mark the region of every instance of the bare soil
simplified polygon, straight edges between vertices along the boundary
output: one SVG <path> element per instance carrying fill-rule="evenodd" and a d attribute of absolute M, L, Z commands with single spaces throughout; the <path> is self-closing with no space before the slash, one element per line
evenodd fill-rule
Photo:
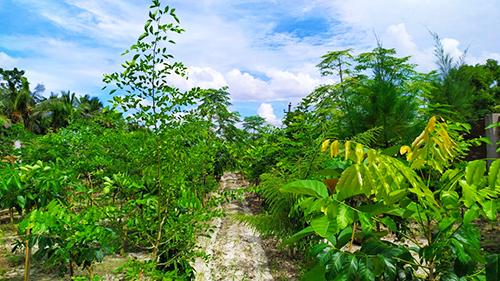
<path fill-rule="evenodd" d="M 212 223 L 217 226 L 217 231 L 211 235 L 210 239 L 200 238 L 200 245 L 210 257 L 208 263 L 198 260 L 194 265 L 196 272 L 196 280 L 202 281 L 209 280 L 260 280 L 264 281 L 273 280 L 298 280 L 299 272 L 296 265 L 285 250 L 278 248 L 275 242 L 270 239 L 262 240 L 257 233 L 232 218 L 230 214 L 256 214 L 261 212 L 261 200 L 253 194 L 244 193 L 241 200 L 234 200 L 223 206 L 229 216 L 222 219 L 217 219 Z M 221 180 L 221 190 L 234 190 L 246 187 L 249 183 L 243 182 L 239 173 L 226 173 Z"/>

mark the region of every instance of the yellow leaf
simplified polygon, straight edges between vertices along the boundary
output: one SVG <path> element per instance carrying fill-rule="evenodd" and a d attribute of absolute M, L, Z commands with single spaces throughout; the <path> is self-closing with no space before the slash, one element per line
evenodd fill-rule
<path fill-rule="evenodd" d="M 414 148 L 420 145 L 425 137 L 425 136 L 427 132 L 425 129 L 413 142 L 411 146 Z"/>
<path fill-rule="evenodd" d="M 435 116 L 433 116 L 429 121 L 427 126 L 425 130 L 429 132 L 430 133 L 434 131 L 435 129 L 436 121 L 437 121 Z"/>
<path fill-rule="evenodd" d="M 321 152 L 322 152 L 326 151 L 330 142 L 330 139 L 328 139 L 324 141 L 321 146 Z"/>
<path fill-rule="evenodd" d="M 330 147 L 330 153 L 332 158 L 337 156 L 339 153 L 339 144 L 338 140 L 337 140 L 333 142 Z"/>
<path fill-rule="evenodd" d="M 346 160 L 348 159 L 350 152 L 351 144 L 350 146 L 350 141 L 346 141 L 345 146 L 345 156 Z"/>
<path fill-rule="evenodd" d="M 405 145 L 401 147 L 400 150 L 400 154 L 403 155 L 408 152 L 411 152 L 411 148 L 409 146 Z"/>
<path fill-rule="evenodd" d="M 364 148 L 362 144 L 358 143 L 356 144 L 355 153 L 357 157 L 357 163 L 359 164 L 363 161 L 364 157 Z"/>
<path fill-rule="evenodd" d="M 376 160 L 376 151 L 373 149 L 369 149 L 367 153 L 368 157 L 368 163 L 371 164 Z"/>

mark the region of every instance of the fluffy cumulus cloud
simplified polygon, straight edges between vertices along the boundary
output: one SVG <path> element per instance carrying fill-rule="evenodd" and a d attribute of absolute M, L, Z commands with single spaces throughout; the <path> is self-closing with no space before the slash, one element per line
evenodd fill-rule
<path fill-rule="evenodd" d="M 226 76 L 232 100 L 236 101 L 249 100 L 253 101 L 272 100 L 276 98 L 274 93 L 270 90 L 266 82 L 247 73 L 243 73 L 237 69 L 232 69 Z"/>
<path fill-rule="evenodd" d="M 257 111 L 258 115 L 266 120 L 266 122 L 272 125 L 277 126 L 281 126 L 282 123 L 280 119 L 278 119 L 274 113 L 272 105 L 269 103 L 262 103 L 258 109 Z"/>
<path fill-rule="evenodd" d="M 312 77 L 308 74 L 299 73 L 295 74 L 288 71 L 284 71 L 273 68 L 268 71 L 262 76 L 266 81 L 249 73 L 235 69 L 223 74 L 209 67 L 195 67 L 193 66 L 188 68 L 188 79 L 177 76 L 171 79 L 172 84 L 184 91 L 188 90 L 194 87 L 218 89 L 225 86 L 229 87 L 228 91 L 231 95 L 231 101 L 250 101 L 265 102 L 281 100 L 293 100 L 304 97 L 310 93 L 321 84 L 329 83 L 333 83 L 333 80 L 326 78 L 316 78 Z"/>

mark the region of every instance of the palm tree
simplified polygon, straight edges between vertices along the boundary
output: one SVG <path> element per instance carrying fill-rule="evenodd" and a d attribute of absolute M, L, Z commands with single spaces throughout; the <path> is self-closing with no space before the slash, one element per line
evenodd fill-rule
<path fill-rule="evenodd" d="M 28 79 L 23 76 L 25 72 L 23 70 L 19 71 L 16 67 L 14 70 L 4 70 L 0 68 L 0 74 L 4 81 L 1 85 L 0 97 L 0 101 L 3 119 L 8 119 L 10 123 L 17 124 L 22 124 L 25 130 L 32 131 L 35 125 L 34 107 L 39 101 L 41 99 L 39 94 L 44 91 L 43 85 L 37 85 L 36 89 L 33 93 L 30 90 Z"/>
<path fill-rule="evenodd" d="M 78 98 L 75 93 L 71 93 L 68 89 L 68 91 L 61 91 L 61 97 L 57 94 L 52 93 L 50 97 L 39 104 L 36 109 L 44 118 L 48 118 L 49 129 L 56 132 L 61 128 L 66 127 L 74 121 L 80 118 L 88 118 L 96 115 L 100 113 L 103 106 L 97 97 L 91 97 L 88 95 Z"/>

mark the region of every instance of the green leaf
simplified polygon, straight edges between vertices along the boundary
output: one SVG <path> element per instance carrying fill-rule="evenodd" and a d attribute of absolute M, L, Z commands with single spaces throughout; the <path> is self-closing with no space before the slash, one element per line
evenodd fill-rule
<path fill-rule="evenodd" d="M 393 219 L 389 217 L 384 217 L 380 219 L 381 222 L 392 231 L 395 232 L 397 232 L 397 226 Z"/>
<path fill-rule="evenodd" d="M 335 246 L 335 247 L 340 249 L 348 243 L 349 243 L 352 237 L 352 228 L 344 228 L 341 232 L 338 237 L 338 240 Z"/>
<path fill-rule="evenodd" d="M 326 238 L 338 232 L 339 229 L 337 225 L 337 221 L 335 220 L 329 220 L 327 215 L 323 215 L 318 218 L 311 220 L 311 225 L 315 232 L 321 236 Z"/>
<path fill-rule="evenodd" d="M 17 195 L 17 203 L 23 210 L 25 207 L 26 203 L 26 199 L 25 197 L 21 195 Z"/>
<path fill-rule="evenodd" d="M 152 22 L 152 19 L 151 19 L 147 20 L 147 21 L 144 27 L 144 31 L 145 29 L 146 33 L 148 28 Z"/>
<path fill-rule="evenodd" d="M 355 255 L 347 255 L 344 261 L 343 268 L 343 269 L 347 274 L 348 279 L 346 280 L 350 280 L 354 281 L 356 278 L 356 277 L 358 270 L 358 261 Z"/>
<path fill-rule="evenodd" d="M 326 169 L 320 170 L 316 173 L 319 175 L 324 176 L 328 176 L 337 177 L 341 175 L 343 171 L 343 169 L 338 168 L 336 169 Z"/>
<path fill-rule="evenodd" d="M 326 185 L 322 182 L 313 180 L 300 180 L 287 184 L 279 189 L 281 192 L 285 192 L 298 194 L 302 194 L 316 197 L 317 198 L 328 198 L 328 189 Z"/>
<path fill-rule="evenodd" d="M 500 159 L 493 161 L 491 165 L 490 166 L 488 177 L 489 187 L 489 189 L 493 190 L 497 190 L 500 185 Z"/>
<path fill-rule="evenodd" d="M 394 147 L 390 147 L 385 149 L 381 151 L 381 154 L 387 155 L 392 157 L 396 155 L 400 150 L 400 147 L 398 146 L 392 146 Z"/>
<path fill-rule="evenodd" d="M 440 196 L 441 198 L 441 204 L 444 208 L 449 209 L 455 209 L 458 207 L 459 197 L 458 193 L 456 191 L 452 190 L 450 191 L 445 191 L 441 192 Z"/>
<path fill-rule="evenodd" d="M 336 187 L 337 193 L 338 194 L 337 199 L 340 201 L 353 196 L 364 192 L 361 188 L 362 182 L 362 176 L 358 167 L 358 165 L 352 165 L 347 168 L 342 174 Z"/>
<path fill-rule="evenodd" d="M 339 208 L 337 219 L 338 227 L 339 229 L 343 229 L 347 227 L 348 225 L 354 221 L 354 213 L 352 209 L 351 208 L 344 205 L 340 205 Z"/>
<path fill-rule="evenodd" d="M 439 230 L 442 231 L 443 231 L 456 222 L 457 222 L 457 219 L 452 217 L 448 217 L 439 222 Z"/>
<path fill-rule="evenodd" d="M 456 253 L 458 258 L 463 264 L 467 264 L 471 259 L 471 257 L 470 256 L 466 254 L 464 247 L 460 242 L 455 239 L 452 238 L 451 241 L 454 246 L 455 250 Z"/>
<path fill-rule="evenodd" d="M 479 140 L 477 141 L 481 141 L 488 144 L 493 145 L 493 144 L 489 138 L 487 137 L 482 137 L 477 139 Z"/>
<path fill-rule="evenodd" d="M 375 279 L 375 272 L 374 265 L 372 259 L 366 256 L 359 258 L 359 266 L 358 273 L 360 280 L 361 281 L 374 281 Z"/>
<path fill-rule="evenodd" d="M 460 180 L 459 182 L 462 189 L 463 196 L 462 200 L 464 201 L 464 205 L 468 208 L 469 208 L 478 201 L 478 195 L 476 190 L 475 187 L 468 184 L 468 181 Z"/>
<path fill-rule="evenodd" d="M 486 161 L 482 160 L 477 160 L 469 162 L 468 163 L 465 173 L 467 183 L 470 185 L 474 185 L 479 186 L 480 182 L 483 180 L 486 170 Z"/>
<path fill-rule="evenodd" d="M 294 243 L 302 238 L 312 234 L 315 233 L 314 229 L 310 226 L 293 235 L 289 238 L 283 241 L 281 245 L 283 247 L 291 244 Z"/>
<path fill-rule="evenodd" d="M 371 215 L 370 213 L 360 212 L 358 212 L 358 215 L 360 223 L 364 232 L 368 234 L 372 232 L 374 228 L 373 227 Z"/>
<path fill-rule="evenodd" d="M 380 263 L 383 269 L 384 275 L 384 280 L 395 280 L 397 275 L 397 269 L 395 263 L 397 262 L 391 258 L 387 258 L 380 254 L 377 255 L 377 256 Z"/>
<path fill-rule="evenodd" d="M 444 281 L 460 281 L 460 280 L 456 274 L 452 273 L 447 273 L 441 277 L 441 280 Z"/>
<path fill-rule="evenodd" d="M 326 281 L 325 275 L 326 273 L 325 266 L 318 264 L 317 265 L 305 274 L 301 279 L 301 281 Z"/>
<path fill-rule="evenodd" d="M 490 129 L 496 127 L 500 127 L 500 123 L 495 123 L 493 124 L 488 125 L 485 129 L 487 129 L 485 130 Z"/>
<path fill-rule="evenodd" d="M 486 216 L 489 220 L 495 220 L 497 216 L 498 205 L 497 201 L 493 200 L 487 200 L 483 205 L 483 210 Z"/>
<path fill-rule="evenodd" d="M 140 36 L 139 37 L 138 39 L 139 41 L 142 40 L 149 35 L 147 32 L 145 33 Z"/>
<path fill-rule="evenodd" d="M 103 249 L 96 249 L 94 252 L 95 258 L 97 262 L 102 262 L 103 258 L 104 258 L 104 254 L 102 250 Z"/>
<path fill-rule="evenodd" d="M 486 269 L 486 281 L 495 281 L 500 280 L 500 263 L 499 254 L 492 254 L 487 256 L 486 261 L 485 267 Z"/>

